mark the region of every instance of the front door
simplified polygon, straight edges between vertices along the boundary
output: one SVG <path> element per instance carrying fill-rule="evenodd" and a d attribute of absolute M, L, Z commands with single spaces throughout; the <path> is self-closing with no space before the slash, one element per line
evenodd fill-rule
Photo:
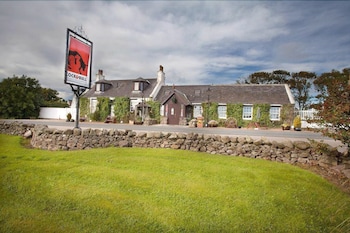
<path fill-rule="evenodd" d="M 177 125 L 179 124 L 179 120 L 181 115 L 181 104 L 177 103 L 173 103 L 172 101 L 169 101 L 167 105 L 168 105 L 167 108 L 168 123 L 171 125 Z"/>

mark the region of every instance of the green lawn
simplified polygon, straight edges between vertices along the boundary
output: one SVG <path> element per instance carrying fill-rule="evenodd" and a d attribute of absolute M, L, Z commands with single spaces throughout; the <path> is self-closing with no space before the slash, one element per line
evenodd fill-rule
<path fill-rule="evenodd" d="M 21 137 L 0 135 L 0 232 L 350 232 L 350 197 L 322 178 L 312 173 L 290 165 L 261 160 L 215 155 L 178 150 L 161 149 L 111 148 L 80 151 L 43 151 L 35 149 L 27 149 L 21 146 Z"/>

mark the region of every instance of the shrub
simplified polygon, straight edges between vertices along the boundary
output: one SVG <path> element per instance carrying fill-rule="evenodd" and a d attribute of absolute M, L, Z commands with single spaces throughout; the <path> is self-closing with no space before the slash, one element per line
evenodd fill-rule
<path fill-rule="evenodd" d="M 211 127 L 218 127 L 218 122 L 214 120 L 210 120 L 208 123 L 208 126 Z"/>
<path fill-rule="evenodd" d="M 293 123 L 293 124 L 295 131 L 297 129 L 301 129 L 301 120 L 300 115 L 298 115 L 294 118 Z"/>
<path fill-rule="evenodd" d="M 237 120 L 235 118 L 231 117 L 230 117 L 226 119 L 225 126 L 227 128 L 237 128 Z"/>
<path fill-rule="evenodd" d="M 70 122 L 72 118 L 72 117 L 71 113 L 68 113 L 66 117 L 67 117 L 67 122 Z"/>

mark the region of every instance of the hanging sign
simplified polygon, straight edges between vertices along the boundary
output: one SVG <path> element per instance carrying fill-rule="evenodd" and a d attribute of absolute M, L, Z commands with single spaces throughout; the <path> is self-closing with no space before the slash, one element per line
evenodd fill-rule
<path fill-rule="evenodd" d="M 67 44 L 66 53 L 65 74 L 65 78 L 64 83 L 69 84 L 90 89 L 91 85 L 91 75 L 92 53 L 93 43 L 80 35 L 69 29 L 67 29 Z"/>

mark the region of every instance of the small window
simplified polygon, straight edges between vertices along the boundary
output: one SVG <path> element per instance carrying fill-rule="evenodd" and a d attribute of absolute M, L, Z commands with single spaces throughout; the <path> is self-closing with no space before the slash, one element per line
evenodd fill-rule
<path fill-rule="evenodd" d="M 195 90 L 195 96 L 198 96 L 196 97 L 200 96 L 201 92 L 200 90 Z"/>
<path fill-rule="evenodd" d="M 145 83 L 144 82 L 140 82 L 139 85 L 139 89 L 140 91 L 144 91 L 145 87 Z"/>
<path fill-rule="evenodd" d="M 226 112 L 227 114 L 227 106 L 225 105 L 219 105 L 218 108 L 218 118 L 221 119 L 226 119 L 227 117 Z"/>
<path fill-rule="evenodd" d="M 134 82 L 134 90 L 136 91 L 140 90 L 140 85 L 139 84 L 141 83 L 137 82 Z"/>
<path fill-rule="evenodd" d="M 243 105 L 243 117 L 242 115 L 243 120 L 252 120 L 253 106 L 251 105 Z"/>
<path fill-rule="evenodd" d="M 193 110 L 193 117 L 195 118 L 201 116 L 202 116 L 202 106 L 200 105 L 194 105 Z"/>
<path fill-rule="evenodd" d="M 280 113 L 281 107 L 279 106 L 271 106 L 270 109 L 270 120 L 275 121 L 279 121 L 280 119 Z"/>

